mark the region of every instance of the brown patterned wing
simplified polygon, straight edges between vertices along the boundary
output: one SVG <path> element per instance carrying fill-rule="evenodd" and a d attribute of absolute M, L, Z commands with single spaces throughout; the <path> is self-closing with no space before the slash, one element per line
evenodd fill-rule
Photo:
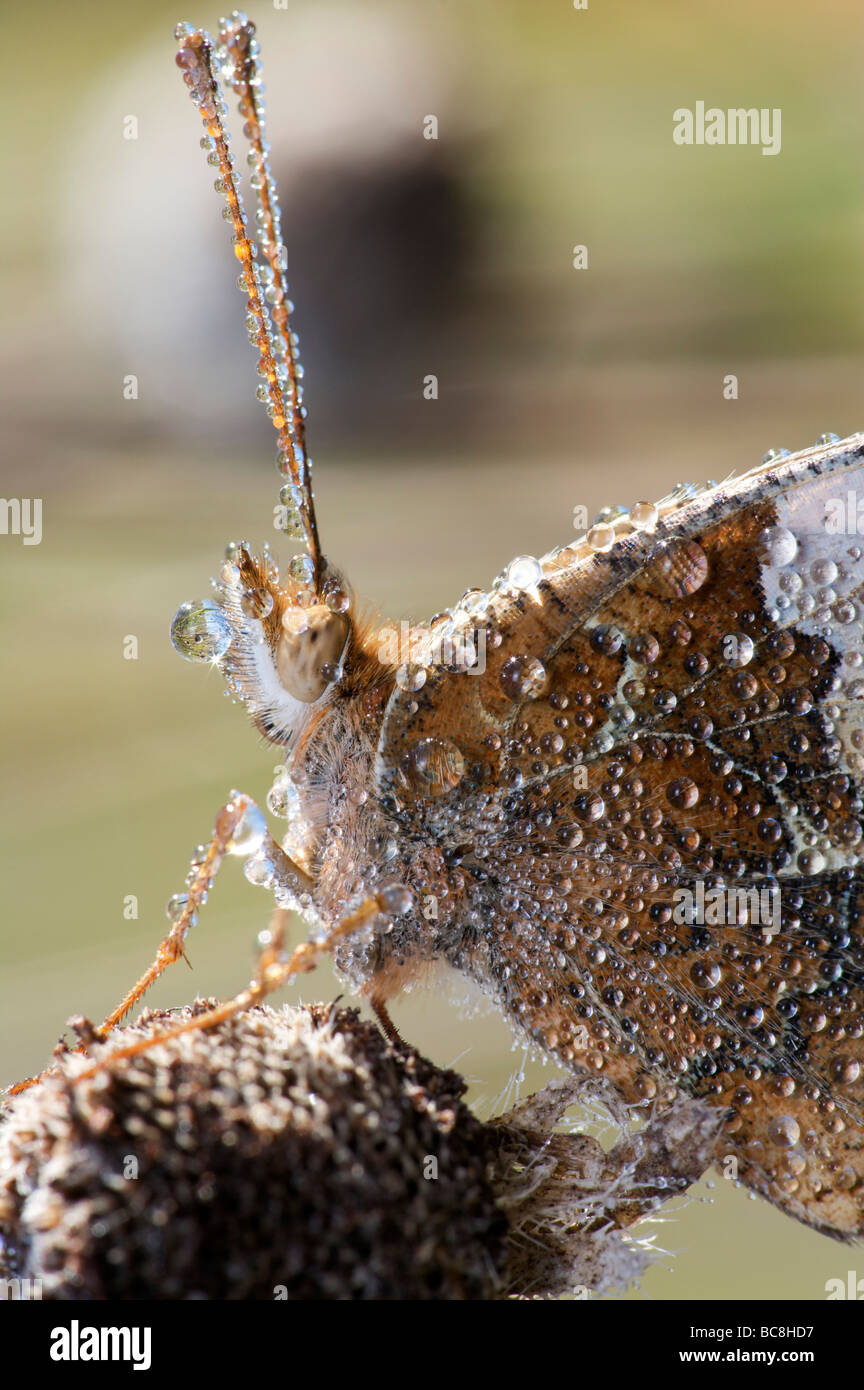
<path fill-rule="evenodd" d="M 567 1064 L 606 1075 L 633 1101 L 664 1097 L 678 1084 L 718 1105 L 727 1118 L 718 1153 L 735 1161 L 728 1170 L 799 1218 L 838 1235 L 864 1230 L 864 896 L 861 865 L 864 854 L 864 544 L 857 528 L 859 498 L 864 504 L 864 435 L 763 466 L 723 486 L 692 495 L 682 489 L 654 509 L 645 504 L 541 562 L 516 561 L 489 595 L 467 595 L 444 628 L 457 641 L 443 652 L 434 627 L 427 632 L 425 682 L 415 672 L 390 701 L 379 748 L 378 787 L 393 812 L 449 846 L 466 881 L 466 899 L 487 926 L 464 935 L 452 955 L 495 993 L 517 1026 Z M 466 664 L 465 632 L 485 633 L 485 663 Z"/>

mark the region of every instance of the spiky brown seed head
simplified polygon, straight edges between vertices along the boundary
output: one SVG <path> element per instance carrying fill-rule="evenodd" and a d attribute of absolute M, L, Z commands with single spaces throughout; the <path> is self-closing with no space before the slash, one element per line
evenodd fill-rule
<path fill-rule="evenodd" d="M 212 1029 L 187 1032 L 153 1048 L 92 1071 L 94 1060 L 210 1007 L 202 1001 L 173 1014 L 149 1013 L 99 1046 L 76 1021 L 89 1055 L 66 1053 L 52 1075 L 11 1102 L 0 1128 L 0 1277 L 39 1280 L 43 1299 L 464 1299 L 550 1296 L 622 1287 L 644 1270 L 651 1253 L 623 1229 L 705 1170 L 716 1126 L 707 1106 L 688 1100 L 607 1153 L 590 1137 L 556 1132 L 563 1112 L 585 1092 L 585 1081 L 557 1082 L 493 1123 L 482 1124 L 462 1102 L 466 1083 L 453 1072 L 439 1070 L 407 1045 L 392 1044 L 354 1011 L 324 1006 L 252 1010 Z"/>

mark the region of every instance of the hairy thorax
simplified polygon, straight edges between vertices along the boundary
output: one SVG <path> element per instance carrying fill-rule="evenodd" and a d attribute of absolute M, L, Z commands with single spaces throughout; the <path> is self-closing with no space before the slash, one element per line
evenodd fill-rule
<path fill-rule="evenodd" d="M 335 963 L 354 988 L 383 1001 L 426 976 L 440 960 L 456 961 L 466 933 L 465 875 L 447 859 L 452 857 L 421 822 L 402 824 L 370 791 L 386 692 L 371 690 L 360 707 L 353 701 L 336 701 L 319 715 L 285 765 L 290 774 L 292 812 L 283 846 L 295 862 L 302 862 L 313 882 L 311 897 L 314 913 L 323 928 L 331 928 L 375 896 L 394 911 L 373 917 L 367 927 L 345 939 L 334 955 Z"/>

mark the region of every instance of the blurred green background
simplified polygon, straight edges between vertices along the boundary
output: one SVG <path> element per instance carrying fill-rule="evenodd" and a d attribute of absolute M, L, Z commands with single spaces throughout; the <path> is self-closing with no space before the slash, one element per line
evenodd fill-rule
<path fill-rule="evenodd" d="M 863 14 L 855 2 L 601 3 L 577 12 L 567 0 L 291 4 L 258 8 L 275 162 L 282 178 L 298 329 L 305 346 L 320 522 L 326 547 L 360 591 L 394 616 L 425 616 L 489 580 L 515 553 L 538 554 L 572 536 L 572 508 L 662 495 L 679 478 L 719 477 L 754 464 L 770 446 L 802 447 L 822 432 L 859 429 L 864 378 Z M 181 17 L 216 28 L 217 12 L 181 13 L 161 0 L 125 7 L 2 4 L 5 208 L 0 230 L 3 495 L 44 499 L 42 545 L 0 535 L 3 737 L 0 1058 L 10 1081 L 44 1064 L 70 1013 L 101 1018 L 148 962 L 165 927 L 163 907 L 231 786 L 263 799 L 274 762 L 211 675 L 182 662 L 168 645 L 168 622 L 181 600 L 204 595 L 229 538 L 268 539 L 276 488 L 270 429 L 258 404 L 226 230 L 197 141 L 201 130 L 173 64 L 172 24 Z M 857 1258 L 720 1180 L 683 1200 L 657 1238 L 669 1251 L 628 1298 L 818 1298 Z M 401 1030 L 438 1062 L 459 1064 L 484 1115 L 553 1073 L 514 1050 L 505 1024 L 453 980 L 404 1000 L 392 1010 Z M 269 903 L 229 861 L 189 947 L 194 975 L 179 964 L 150 995 L 155 1006 L 232 993 L 246 981 Z M 680 148 L 672 142 L 672 111 L 696 104 L 782 109 L 782 152 L 771 159 L 748 147 Z M 323 969 L 286 997 L 331 998 L 339 986 Z M 421 398 L 425 374 L 439 376 L 439 400 Z M 573 245 L 588 245 L 589 269 L 572 269 Z M 427 114 L 439 118 L 438 141 L 421 138 Z M 738 376 L 738 400 L 723 399 L 723 377 Z M 138 400 L 123 400 L 126 375 L 138 376 Z M 139 659 L 123 659 L 125 636 L 138 637 Z M 138 920 L 123 917 L 126 895 L 138 896 Z"/>

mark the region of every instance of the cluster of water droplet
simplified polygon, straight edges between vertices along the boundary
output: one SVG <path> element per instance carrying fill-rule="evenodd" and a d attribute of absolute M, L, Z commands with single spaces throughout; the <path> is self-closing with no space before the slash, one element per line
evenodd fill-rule
<path fill-rule="evenodd" d="M 281 529 L 287 538 L 311 543 L 311 461 L 306 454 L 305 431 L 306 408 L 303 402 L 303 368 L 299 358 L 299 338 L 289 322 L 293 308 L 284 271 L 279 199 L 270 163 L 270 148 L 265 132 L 264 88 L 259 69 L 259 49 L 253 25 L 237 11 L 220 25 L 221 44 L 214 50 L 212 75 L 206 59 L 213 46 L 207 35 L 184 24 L 174 30 L 180 46 L 177 59 L 192 98 L 200 110 L 207 131 L 201 142 L 210 165 L 219 170 L 214 189 L 227 200 L 222 217 L 235 225 L 234 246 L 242 267 L 237 286 L 247 297 L 246 326 L 250 341 L 259 355 L 257 370 L 262 382 L 256 391 L 278 433 L 276 468 L 283 482 L 279 495 Z M 228 113 L 218 82 L 219 75 L 234 86 L 251 146 L 247 159 L 257 200 L 255 219 L 266 262 L 258 262 L 258 246 L 247 238 L 248 218 L 237 183 L 236 163 L 224 123 Z M 314 567 L 308 556 L 296 557 L 298 572 L 293 577 L 311 591 L 314 587 Z"/>
<path fill-rule="evenodd" d="M 267 807 L 273 815 L 288 822 L 281 844 L 284 851 L 295 864 L 308 871 L 316 848 L 315 832 L 305 813 L 303 801 L 287 765 L 279 764 L 274 770 L 274 779 L 266 799 Z"/>
<path fill-rule="evenodd" d="M 509 697 L 498 722 L 490 719 L 484 745 L 500 755 L 500 779 L 485 789 L 457 741 L 427 731 L 408 745 L 402 767 L 415 796 L 445 798 L 440 810 L 425 799 L 417 816 L 445 849 L 447 901 L 459 900 L 461 921 L 476 924 L 463 967 L 475 971 L 478 949 L 507 1013 L 546 1050 L 617 1080 L 633 1099 L 668 1095 L 671 1077 L 731 1108 L 730 1143 L 739 1135 L 763 1190 L 809 1199 L 835 1177 L 860 1195 L 859 1176 L 825 1156 L 827 1137 L 843 1134 L 848 1112 L 861 1114 L 861 1064 L 854 1052 L 864 1034 L 860 987 L 861 949 L 848 927 L 864 833 L 864 807 L 854 779 L 864 775 L 864 723 L 854 703 L 864 697 L 864 630 L 859 599 L 862 550 L 853 537 L 829 543 L 818 527 L 807 534 L 781 506 L 749 543 L 757 577 L 752 596 L 722 623 L 703 597 L 713 570 L 705 547 L 668 529 L 634 572 L 648 601 L 665 605 L 657 631 L 597 618 L 584 625 L 585 655 L 548 663 L 509 642 L 506 603 L 517 599 L 519 615 L 550 598 L 543 584 L 561 570 L 643 529 L 647 532 L 702 490 L 681 485 L 665 503 L 602 512 L 586 539 L 542 559 L 521 556 L 497 578 L 489 595 L 469 592 L 471 614 L 496 627 L 506 646 L 494 670 L 494 688 Z M 763 936 L 749 906 L 722 934 L 672 913 L 675 891 L 699 883 L 715 893 L 754 889 L 782 892 L 782 920 Z M 411 697 L 427 685 L 408 672 L 401 684 L 410 730 Z M 620 679 L 612 682 L 602 663 L 626 658 Z M 586 780 L 572 789 L 560 774 L 582 770 Z M 819 1055 L 823 1037 L 836 1052 Z"/>

